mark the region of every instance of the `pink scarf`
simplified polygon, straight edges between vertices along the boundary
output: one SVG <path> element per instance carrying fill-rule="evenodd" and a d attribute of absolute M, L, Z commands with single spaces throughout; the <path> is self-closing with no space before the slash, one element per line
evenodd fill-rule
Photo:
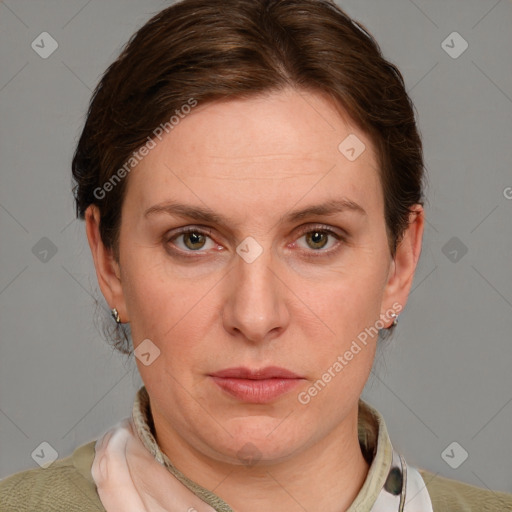
<path fill-rule="evenodd" d="M 96 453 L 91 470 L 103 506 L 109 512 L 216 512 L 209 506 L 172 475 L 166 467 L 158 463 L 139 438 L 131 418 L 126 418 L 96 441 Z"/>

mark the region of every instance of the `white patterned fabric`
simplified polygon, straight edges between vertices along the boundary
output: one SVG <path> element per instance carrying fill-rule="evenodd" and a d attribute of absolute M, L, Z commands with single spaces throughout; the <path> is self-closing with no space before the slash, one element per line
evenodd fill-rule
<path fill-rule="evenodd" d="M 173 512 L 181 511 L 214 512 L 214 510 L 180 482 L 162 465 L 149 452 L 136 434 L 131 419 L 126 418 L 109 431 L 96 442 L 94 459 L 91 470 L 101 501 L 107 512 Z"/>
<path fill-rule="evenodd" d="M 429 494 L 422 476 L 416 468 L 407 465 L 404 459 L 397 451 L 393 449 L 392 464 L 385 483 L 370 512 L 383 512 L 387 511 L 410 512 L 434 512 Z"/>

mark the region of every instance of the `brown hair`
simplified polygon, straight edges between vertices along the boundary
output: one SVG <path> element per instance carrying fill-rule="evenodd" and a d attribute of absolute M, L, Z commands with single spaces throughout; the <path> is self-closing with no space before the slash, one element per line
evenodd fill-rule
<path fill-rule="evenodd" d="M 100 232 L 103 243 L 119 260 L 118 243 L 122 206 L 127 178 L 112 181 L 122 168 L 138 149 L 155 137 L 155 128 L 169 122 L 169 118 L 192 100 L 202 104 L 222 99 L 247 97 L 290 87 L 327 94 L 370 137 L 376 149 L 385 204 L 385 214 L 390 250 L 393 255 L 408 224 L 411 206 L 423 203 L 423 166 L 422 144 L 416 125 L 413 107 L 399 70 L 384 58 L 377 43 L 361 24 L 353 20 L 330 0 L 184 0 L 165 9 L 148 21 L 129 41 L 118 58 L 107 70 L 93 93 L 85 125 L 72 161 L 77 216 L 83 220 L 89 204 L 97 205 L 101 214 Z M 98 193 L 109 181 L 113 184 L 106 193 Z"/>

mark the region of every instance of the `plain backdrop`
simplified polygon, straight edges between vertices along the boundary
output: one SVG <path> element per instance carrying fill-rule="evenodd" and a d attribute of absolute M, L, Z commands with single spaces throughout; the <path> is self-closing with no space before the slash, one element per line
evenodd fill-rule
<path fill-rule="evenodd" d="M 338 3 L 372 32 L 388 58 L 400 67 L 417 110 L 429 178 L 426 229 L 422 254 L 409 302 L 401 316 L 394 339 L 379 354 L 363 397 L 383 414 L 394 446 L 414 465 L 482 487 L 512 492 L 512 221 L 512 3 L 508 0 L 346 0 Z M 0 478 L 37 465 L 30 455 L 43 442 L 48 442 L 63 458 L 79 445 L 92 440 L 131 412 L 132 401 L 141 381 L 134 363 L 113 352 L 101 335 L 101 322 L 111 321 L 105 308 L 95 306 L 95 297 L 102 300 L 82 222 L 75 219 L 71 185 L 70 162 L 93 88 L 133 32 L 169 3 L 159 0 L 6 0 L 0 3 L 0 227 L 1 231 L 0 302 L 1 332 L 0 365 Z M 47 52 L 54 43 L 42 32 L 47 32 L 59 47 L 44 59 L 31 45 L 45 36 Z"/>

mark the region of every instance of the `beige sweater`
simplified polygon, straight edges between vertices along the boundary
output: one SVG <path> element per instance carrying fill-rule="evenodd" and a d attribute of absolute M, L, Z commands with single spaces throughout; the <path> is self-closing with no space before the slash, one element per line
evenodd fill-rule
<path fill-rule="evenodd" d="M 105 511 L 99 498 L 91 473 L 95 440 L 78 447 L 70 456 L 56 461 L 46 469 L 39 468 L 23 471 L 10 476 L 0 482 L 0 512 L 80 512 Z M 359 414 L 359 439 L 363 452 L 371 458 L 370 470 L 361 490 L 348 511 L 361 512 L 370 510 L 384 484 L 392 448 L 383 417 L 373 408 L 360 399 Z M 434 512 L 501 512 L 512 511 L 512 494 L 487 490 L 435 475 L 428 471 L 419 469 L 433 502 Z M 218 512 L 232 512 L 231 508 L 218 496 L 192 481 L 175 468 L 159 447 L 154 437 L 149 401 L 146 389 L 142 387 L 137 393 L 132 413 L 137 432 L 150 452 L 161 462 L 181 481 Z"/>

